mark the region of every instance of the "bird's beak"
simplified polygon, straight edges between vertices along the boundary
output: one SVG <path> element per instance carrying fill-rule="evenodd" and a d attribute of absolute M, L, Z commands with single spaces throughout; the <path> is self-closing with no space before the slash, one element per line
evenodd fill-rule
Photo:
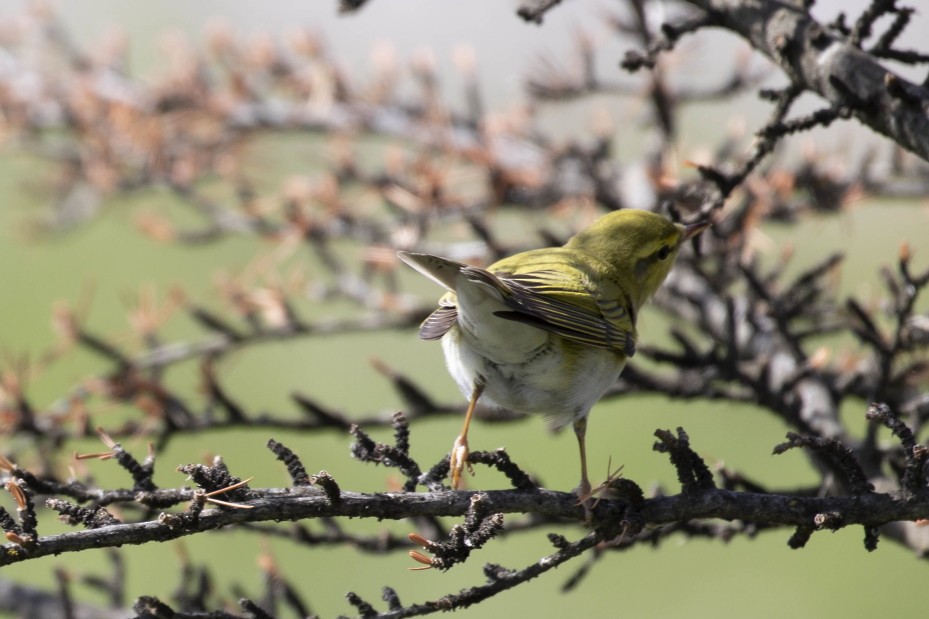
<path fill-rule="evenodd" d="M 711 226 L 711 222 L 707 221 L 702 221 L 689 224 L 684 227 L 684 231 L 683 240 L 688 240 L 698 235 Z"/>

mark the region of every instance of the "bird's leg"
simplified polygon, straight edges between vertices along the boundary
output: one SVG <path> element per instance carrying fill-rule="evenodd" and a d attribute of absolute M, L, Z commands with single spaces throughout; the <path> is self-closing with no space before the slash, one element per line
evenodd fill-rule
<path fill-rule="evenodd" d="M 585 416 L 574 422 L 573 427 L 578 442 L 581 468 L 581 479 L 580 484 L 575 491 L 580 504 L 584 509 L 586 522 L 591 520 L 591 508 L 592 488 L 589 479 L 587 470 L 586 439 L 587 417 Z"/>
<path fill-rule="evenodd" d="M 477 402 L 484 390 L 485 385 L 484 381 L 479 379 L 475 383 L 467 410 L 462 430 L 455 440 L 450 456 L 449 462 L 452 488 L 457 490 L 460 484 L 461 476 L 462 472 L 466 465 L 471 474 L 473 474 L 473 469 L 468 461 L 469 453 L 467 435 L 469 427 Z"/>

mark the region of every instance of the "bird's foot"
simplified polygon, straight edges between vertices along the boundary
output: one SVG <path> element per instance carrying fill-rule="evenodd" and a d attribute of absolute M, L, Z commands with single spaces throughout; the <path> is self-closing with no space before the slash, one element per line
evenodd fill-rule
<path fill-rule="evenodd" d="M 602 493 L 609 490 L 613 482 L 622 476 L 623 465 L 620 465 L 616 470 L 610 471 L 611 463 L 608 468 L 608 472 L 607 479 L 595 487 L 592 487 L 590 483 L 586 478 L 582 479 L 580 485 L 574 490 L 574 494 L 578 497 L 578 505 L 582 507 L 584 511 L 584 524 L 590 524 L 592 517 L 592 511 L 603 497 Z"/>
<path fill-rule="evenodd" d="M 582 507 L 584 512 L 584 524 L 589 525 L 592 520 L 592 509 L 595 504 L 594 497 L 594 493 L 588 480 L 584 477 L 579 486 L 572 492 L 578 499 L 577 505 Z"/>
<path fill-rule="evenodd" d="M 470 453 L 467 438 L 463 436 L 459 435 L 456 439 L 450 454 L 450 460 L 449 462 L 452 488 L 457 490 L 460 484 L 462 472 L 466 467 L 471 476 L 474 474 L 473 468 L 468 460 Z"/>
<path fill-rule="evenodd" d="M 621 478 L 624 465 L 620 465 L 617 469 L 611 471 L 611 461 L 608 465 L 608 474 L 606 480 L 601 483 L 597 486 L 591 489 L 591 496 L 595 496 L 597 497 L 593 503 L 592 507 L 596 507 L 596 505 L 600 500 L 604 498 L 604 491 L 610 490 L 614 481 Z M 609 493 L 607 493 L 607 498 L 609 498 Z"/>

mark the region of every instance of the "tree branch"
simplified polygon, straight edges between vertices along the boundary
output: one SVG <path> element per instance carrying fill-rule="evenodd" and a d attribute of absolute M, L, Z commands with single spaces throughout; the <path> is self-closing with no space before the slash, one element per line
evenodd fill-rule
<path fill-rule="evenodd" d="M 859 121 L 929 162 L 929 88 L 908 81 L 879 64 L 873 56 L 840 37 L 812 18 L 807 10 L 795 4 L 773 0 L 684 0 L 712 16 L 714 23 L 737 34 L 781 68 L 791 83 L 822 96 L 834 109 L 847 109 Z"/>

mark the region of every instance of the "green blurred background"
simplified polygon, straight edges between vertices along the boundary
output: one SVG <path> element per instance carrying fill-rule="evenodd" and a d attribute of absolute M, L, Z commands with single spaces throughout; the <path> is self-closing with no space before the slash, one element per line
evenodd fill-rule
<path fill-rule="evenodd" d="M 873 554 L 863 550 L 861 529 L 816 534 L 805 550 L 789 550 L 786 530 L 723 543 L 673 540 L 656 549 L 641 548 L 605 556 L 576 591 L 563 595 L 558 589 L 578 566 L 570 565 L 460 614 L 469 617 L 537 616 L 712 617 L 813 617 L 918 616 L 921 610 L 904 602 L 924 586 L 929 567 L 886 539 Z M 53 166 L 8 147 L 0 155 L 0 355 L 37 357 L 56 342 L 50 319 L 55 302 L 77 304 L 93 290 L 84 316 L 89 329 L 137 351 L 126 317 L 129 302 L 143 286 L 154 286 L 162 299 L 171 285 L 181 285 L 196 303 L 222 311 L 216 288 L 221 272 L 235 274 L 271 247 L 251 238 L 231 238 L 205 247 L 177 248 L 158 244 L 137 233 L 132 219 L 141 211 L 163 210 L 183 216 L 170 194 L 153 190 L 106 201 L 101 215 L 65 236 L 35 239 L 27 232 L 49 203 Z M 158 72 L 158 39 L 172 27 L 197 36 L 211 16 L 224 15 L 242 32 L 279 32 L 301 24 L 321 33 L 348 68 L 364 75 L 371 46 L 378 40 L 396 42 L 401 60 L 423 45 L 435 48 L 440 66 L 450 67 L 451 45 L 473 43 L 491 105 L 503 105 L 519 95 L 520 76 L 540 53 L 557 54 L 569 48 L 575 27 L 596 20 L 598 3 L 580 1 L 552 14 L 543 27 L 525 26 L 512 15 L 512 5 L 485 0 L 464 8 L 434 1 L 376 2 L 356 17 L 337 18 L 334 0 L 300 7 L 242 2 L 156 3 L 59 3 L 62 19 L 80 42 L 94 41 L 116 25 L 130 34 L 133 66 L 139 73 Z M 370 556 L 351 550 L 305 548 L 243 532 L 223 532 L 121 551 L 128 566 L 128 595 L 158 595 L 167 600 L 179 577 L 179 551 L 216 570 L 216 589 L 231 601 L 230 585 L 237 583 L 254 599 L 261 595 L 258 553 L 268 548 L 316 612 L 325 617 L 354 613 L 342 596 L 349 590 L 376 602 L 384 585 L 395 587 L 405 603 L 419 602 L 483 582 L 481 565 L 491 562 L 517 569 L 552 551 L 542 531 L 492 542 L 466 564 L 447 573 L 407 571 L 407 555 Z M 439 346 L 418 341 L 413 331 L 312 339 L 255 347 L 224 361 L 219 370 L 224 384 L 249 409 L 296 413 L 287 396 L 296 390 L 357 414 L 402 409 L 402 403 L 368 361 L 373 355 L 429 386 L 441 402 L 461 398 L 441 367 Z M 761 410 L 714 403 L 683 403 L 652 397 L 621 399 L 598 405 L 592 414 L 589 449 L 595 474 L 605 474 L 608 457 L 624 465 L 624 474 L 646 487 L 653 483 L 675 491 L 675 474 L 665 457 L 651 450 L 653 430 L 685 426 L 696 449 L 710 462 L 721 462 L 773 487 L 792 487 L 816 479 L 801 453 L 769 455 L 788 429 Z M 839 249 L 847 253 L 839 288 L 868 302 L 879 296 L 878 267 L 895 260 L 900 243 L 907 239 L 921 268 L 929 262 L 929 213 L 923 203 L 865 201 L 841 215 L 812 220 L 795 229 L 769 228 L 773 260 L 785 241 L 796 246 L 795 269 Z M 280 439 L 301 455 L 308 470 L 328 469 L 346 490 L 383 490 L 392 473 L 350 459 L 350 438 L 335 431 L 312 436 L 227 432 L 174 440 L 158 458 L 156 482 L 167 487 L 185 483 L 174 467 L 220 453 L 237 476 L 255 476 L 256 487 L 287 485 L 285 471 L 263 447 L 268 438 Z M 548 487 L 568 490 L 577 482 L 576 445 L 571 435 L 548 435 L 540 419 L 508 425 L 477 425 L 471 444 L 480 449 L 505 446 L 514 460 L 539 475 Z M 268 189 L 293 173 L 311 175 L 326 161 L 325 139 L 314 136 L 280 136 L 256 141 L 249 150 L 252 173 Z M 32 379 L 26 392 L 36 406 L 47 407 L 85 377 L 107 368 L 94 356 L 77 351 Z M 107 573 L 104 554 L 95 551 L 7 566 L 0 576 L 54 589 L 53 569 L 62 566 L 76 574 Z M 411 449 L 422 464 L 436 461 L 446 452 L 461 422 L 452 419 L 415 424 Z M 694 145 L 717 138 L 702 132 L 724 126 L 734 108 L 695 107 L 687 111 L 684 142 Z M 170 385 L 197 398 L 196 368 L 182 365 L 169 372 Z M 110 462 L 84 464 L 104 486 L 130 483 Z M 161 332 L 166 339 L 203 337 L 197 327 L 179 314 Z M 311 317 L 345 315 L 346 305 L 305 300 L 298 309 Z M 372 533 L 387 527 L 400 534 L 411 530 L 401 523 L 347 522 L 350 530 Z M 663 318 L 654 310 L 642 314 L 642 340 L 663 331 Z M 586 131 L 583 108 L 551 127 L 556 132 Z M 482 469 L 470 487 L 498 488 L 504 481 Z M 408 289 L 432 297 L 437 292 L 413 274 L 404 276 Z M 39 523 L 42 534 L 64 530 L 46 513 Z M 95 411 L 95 422 L 104 425 L 125 411 Z M 323 274 L 308 255 L 296 255 L 311 276 Z M 853 427 L 860 423 L 865 402 L 846 411 Z M 68 451 L 97 451 L 100 444 L 90 441 L 71 444 Z M 741 114 L 762 108 L 743 99 L 732 104 Z M 141 458 L 146 447 L 142 440 L 123 444 Z M 77 585 L 79 598 L 103 602 Z M 620 155 L 638 148 L 621 139 Z M 454 101 L 456 80 L 449 70 L 450 98 Z M 604 54 L 604 67 L 619 56 Z M 853 342 L 834 344 L 855 351 Z M 581 532 L 564 529 L 572 540 Z"/>

